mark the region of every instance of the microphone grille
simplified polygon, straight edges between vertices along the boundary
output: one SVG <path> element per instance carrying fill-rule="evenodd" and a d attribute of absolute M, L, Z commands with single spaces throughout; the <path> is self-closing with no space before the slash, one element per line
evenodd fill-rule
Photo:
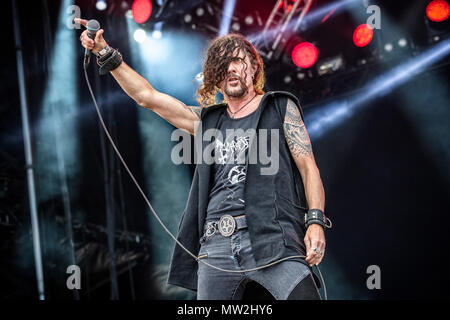
<path fill-rule="evenodd" d="M 100 25 L 98 21 L 93 19 L 87 22 L 86 28 L 90 31 L 98 31 L 100 29 Z"/>

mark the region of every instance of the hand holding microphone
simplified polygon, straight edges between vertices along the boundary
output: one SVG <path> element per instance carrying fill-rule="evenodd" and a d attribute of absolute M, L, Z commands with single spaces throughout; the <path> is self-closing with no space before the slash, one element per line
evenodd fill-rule
<path fill-rule="evenodd" d="M 99 74 L 104 75 L 118 68 L 122 64 L 123 60 L 121 53 L 117 50 L 109 47 L 103 37 L 104 30 L 100 28 L 100 24 L 95 20 L 86 20 L 78 18 L 75 18 L 73 22 L 81 24 L 87 28 L 81 35 L 80 38 L 82 45 L 85 49 L 84 64 L 84 69 L 86 70 L 90 61 L 91 52 L 97 55 L 97 63 L 99 66 Z"/>
<path fill-rule="evenodd" d="M 79 23 L 88 28 L 81 34 L 80 39 L 83 47 L 86 48 L 85 53 L 85 67 L 89 64 L 91 52 L 96 54 L 105 48 L 107 44 L 103 37 L 104 30 L 100 28 L 100 24 L 95 20 L 90 20 L 88 21 L 84 19 L 76 18 L 74 20 L 75 23 Z"/>

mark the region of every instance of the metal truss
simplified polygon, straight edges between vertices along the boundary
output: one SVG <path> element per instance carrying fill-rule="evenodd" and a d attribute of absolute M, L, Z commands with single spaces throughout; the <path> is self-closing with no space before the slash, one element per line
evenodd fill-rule
<path fill-rule="evenodd" d="M 269 17 L 261 34 L 257 38 L 255 42 L 255 46 L 259 51 L 262 56 L 269 60 L 273 58 L 275 52 L 283 49 L 287 42 L 289 35 L 297 31 L 306 14 L 309 10 L 313 1 L 314 0 L 290 0 L 288 6 L 282 4 L 289 0 L 278 0 L 275 5 Z"/>

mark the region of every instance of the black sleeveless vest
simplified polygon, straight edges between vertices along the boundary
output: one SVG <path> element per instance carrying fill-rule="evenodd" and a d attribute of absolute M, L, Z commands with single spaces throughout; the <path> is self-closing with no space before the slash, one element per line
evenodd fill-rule
<path fill-rule="evenodd" d="M 303 220 L 304 213 L 308 211 L 302 178 L 291 154 L 285 138 L 283 126 L 288 98 L 292 99 L 296 104 L 303 119 L 303 114 L 298 99 L 292 93 L 281 91 L 272 91 L 265 94 L 261 100 L 259 116 L 254 118 L 252 127 L 256 130 L 265 129 L 269 135 L 272 129 L 278 129 L 279 161 L 279 169 L 276 174 L 262 175 L 261 169 L 269 166 L 247 161 L 247 174 L 245 182 L 244 194 L 246 207 L 245 211 L 251 243 L 257 266 L 261 266 L 287 256 L 298 255 L 305 255 L 305 245 L 303 239 L 306 231 Z M 203 161 L 196 166 L 187 204 L 180 222 L 177 239 L 194 254 L 198 253 L 200 246 L 199 239 L 202 235 L 212 178 L 210 165 Z M 197 261 L 185 252 L 179 245 L 175 244 L 167 283 L 197 291 Z M 227 105 L 223 103 L 210 106 L 203 109 L 201 115 L 201 129 L 197 131 L 196 136 L 212 128 L 216 128 L 220 113 Z M 249 154 L 257 154 L 257 138 L 250 142 Z M 202 151 L 210 142 L 196 138 L 196 143 Z M 267 140 L 267 149 L 270 155 L 270 136 Z M 308 266 L 304 259 L 296 259 Z"/>

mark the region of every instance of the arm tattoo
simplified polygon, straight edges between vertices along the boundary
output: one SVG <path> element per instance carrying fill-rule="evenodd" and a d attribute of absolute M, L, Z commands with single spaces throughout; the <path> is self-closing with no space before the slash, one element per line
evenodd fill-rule
<path fill-rule="evenodd" d="M 296 105 L 292 100 L 288 99 L 285 117 L 283 125 L 286 140 L 294 158 L 301 156 L 312 157 L 312 148 L 308 134 L 305 126 L 300 114 L 300 112 Z"/>

